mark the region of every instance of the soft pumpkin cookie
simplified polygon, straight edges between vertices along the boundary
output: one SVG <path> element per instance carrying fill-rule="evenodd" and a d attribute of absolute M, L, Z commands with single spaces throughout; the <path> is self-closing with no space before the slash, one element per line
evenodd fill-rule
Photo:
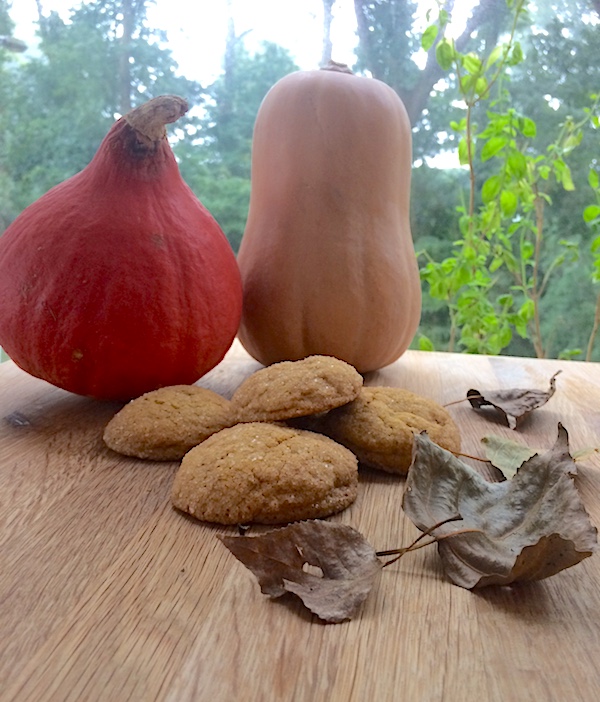
<path fill-rule="evenodd" d="M 188 452 L 184 457 L 174 480 L 172 491 L 172 502 L 175 507 L 201 520 L 223 524 L 247 524 L 252 523 L 275 524 L 328 516 L 344 509 L 354 502 L 357 496 L 358 476 L 357 459 L 350 451 L 325 436 L 265 422 L 239 424 L 222 430 Z"/>
<path fill-rule="evenodd" d="M 347 405 L 331 411 L 320 420 L 320 430 L 353 451 L 363 465 L 393 473 L 406 474 L 411 464 L 414 435 L 425 430 L 431 440 L 446 449 L 455 452 L 459 451 L 461 442 L 459 430 L 449 413 L 434 401 L 403 389 L 391 387 L 363 387 L 358 398 Z"/>
<path fill-rule="evenodd" d="M 362 376 L 349 364 L 331 356 L 313 355 L 301 360 L 278 362 L 257 371 L 242 382 L 231 398 L 232 410 L 237 421 L 242 422 L 265 421 L 279 421 L 323 412 L 347 403 L 357 397 L 363 382 Z"/>
<path fill-rule="evenodd" d="M 104 441 L 111 449 L 126 455 L 155 460 L 179 460 L 188 451 L 214 433 L 231 425 L 229 401 L 213 391 L 193 385 L 175 385 L 151 391 L 129 402 L 111 419 L 104 431 Z"/>

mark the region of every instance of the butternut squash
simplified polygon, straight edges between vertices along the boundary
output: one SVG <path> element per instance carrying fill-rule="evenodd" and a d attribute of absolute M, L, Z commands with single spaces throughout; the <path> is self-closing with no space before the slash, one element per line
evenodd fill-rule
<path fill-rule="evenodd" d="M 257 114 L 253 136 L 251 196 L 247 223 L 237 257 L 244 290 L 242 318 L 238 335 L 242 344 L 255 359 L 266 365 L 283 360 L 296 360 L 313 354 L 330 355 L 352 364 L 362 373 L 383 367 L 399 358 L 413 340 L 420 320 L 421 287 L 409 222 L 409 207 L 412 149 L 410 124 L 403 103 L 392 88 L 377 80 L 352 74 L 344 65 L 331 63 L 326 69 L 293 72 L 277 82 L 265 97 Z"/>

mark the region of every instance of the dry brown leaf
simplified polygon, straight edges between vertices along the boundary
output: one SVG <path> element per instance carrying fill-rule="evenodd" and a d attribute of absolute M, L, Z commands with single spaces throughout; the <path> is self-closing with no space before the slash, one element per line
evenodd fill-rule
<path fill-rule="evenodd" d="M 511 429 L 516 429 L 521 420 L 534 410 L 545 404 L 552 397 L 556 388 L 555 383 L 557 375 L 562 371 L 558 370 L 551 378 L 548 391 L 517 388 L 495 391 L 489 391 L 483 393 L 475 389 L 468 390 L 467 397 L 472 407 L 479 409 L 483 407 L 492 407 L 502 415 Z"/>
<path fill-rule="evenodd" d="M 349 526 L 316 520 L 296 523 L 258 536 L 220 536 L 225 545 L 257 578 L 262 592 L 274 598 L 290 592 L 298 596 L 309 610 L 325 621 L 335 623 L 350 619 L 356 614 L 376 581 L 382 566 L 373 548 L 359 532 Z M 305 570 L 308 565 L 320 570 L 319 574 Z"/>
<path fill-rule="evenodd" d="M 597 530 L 591 523 L 569 471 L 572 460 L 568 451 L 568 434 L 561 426 L 554 448 L 542 455 L 536 455 L 524 463 L 512 480 L 496 483 L 487 482 L 480 474 L 434 443 L 424 433 L 415 437 L 414 458 L 408 474 L 403 506 L 407 515 L 421 531 L 429 530 L 433 525 L 460 514 L 462 520 L 443 525 L 435 533 L 439 540 L 437 546 L 446 574 L 455 584 L 468 589 L 495 584 L 505 585 L 519 581 L 543 579 L 576 564 L 593 553 L 597 544 Z M 465 531 L 454 536 L 446 536 L 461 529 Z"/>

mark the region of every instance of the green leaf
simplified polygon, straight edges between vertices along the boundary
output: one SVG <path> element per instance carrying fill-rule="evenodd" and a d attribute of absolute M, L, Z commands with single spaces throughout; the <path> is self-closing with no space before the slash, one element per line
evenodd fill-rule
<path fill-rule="evenodd" d="M 521 45 L 519 42 L 515 42 L 513 48 L 511 57 L 509 61 L 510 65 L 516 65 L 522 62 L 524 57 Z"/>
<path fill-rule="evenodd" d="M 486 69 L 490 67 L 498 61 L 502 56 L 505 49 L 504 45 L 497 45 L 492 51 L 486 61 Z"/>
<path fill-rule="evenodd" d="M 476 79 L 475 90 L 476 94 L 481 96 L 485 94 L 488 90 L 488 83 L 485 77 L 482 76 Z"/>
<path fill-rule="evenodd" d="M 497 197 L 500 192 L 502 185 L 502 178 L 498 175 L 494 175 L 487 179 L 484 183 L 482 189 L 482 199 L 484 203 L 488 203 Z"/>
<path fill-rule="evenodd" d="M 600 187 L 600 178 L 597 171 L 590 169 L 588 176 L 588 182 L 591 188 L 595 190 Z"/>
<path fill-rule="evenodd" d="M 483 66 L 481 59 L 473 53 L 469 53 L 462 57 L 462 64 L 467 72 L 475 76 L 479 75 L 481 73 Z"/>
<path fill-rule="evenodd" d="M 528 332 L 527 323 L 523 320 L 516 316 L 513 322 L 515 330 L 521 338 L 526 339 L 528 338 Z"/>
<path fill-rule="evenodd" d="M 538 170 L 539 174 L 542 179 L 547 180 L 549 177 L 551 170 L 549 166 L 543 165 L 545 166 L 539 166 Z"/>
<path fill-rule="evenodd" d="M 583 216 L 584 221 L 589 224 L 596 220 L 596 219 L 600 218 L 600 206 L 596 205 L 590 205 L 584 209 Z"/>
<path fill-rule="evenodd" d="M 460 165 L 466 165 L 469 163 L 468 142 L 466 138 L 462 138 L 459 142 L 458 146 L 458 150 L 459 160 Z"/>
<path fill-rule="evenodd" d="M 558 358 L 561 360 L 573 360 L 577 357 L 582 356 L 582 349 L 576 348 L 571 349 L 565 349 L 559 353 Z M 578 459 L 580 452 L 578 451 L 573 453 L 573 459 L 576 460 Z"/>
<path fill-rule="evenodd" d="M 580 130 L 569 135 L 564 144 L 563 147 L 565 151 L 569 152 L 576 148 L 581 143 L 583 136 L 583 132 Z"/>
<path fill-rule="evenodd" d="M 421 39 L 421 45 L 424 50 L 427 51 L 432 47 L 437 37 L 439 29 L 437 25 L 434 24 L 429 26 L 424 32 Z"/>
<path fill-rule="evenodd" d="M 522 117 L 520 121 L 520 130 L 523 135 L 528 138 L 533 138 L 537 135 L 537 130 L 536 123 L 531 119 L 526 117 Z"/>
<path fill-rule="evenodd" d="M 522 305 L 518 312 L 519 317 L 523 320 L 526 321 L 533 319 L 535 312 L 535 305 L 533 300 L 528 298 Z"/>
<path fill-rule="evenodd" d="M 560 246 L 564 248 L 566 254 L 571 262 L 579 261 L 579 244 L 575 241 L 568 240 L 564 239 L 560 239 L 559 242 Z"/>
<path fill-rule="evenodd" d="M 434 351 L 435 349 L 433 342 L 426 336 L 422 335 L 419 338 L 419 350 L 424 351 Z"/>
<path fill-rule="evenodd" d="M 521 178 L 527 173 L 527 159 L 522 152 L 515 150 L 511 150 L 507 160 L 508 169 L 511 175 L 517 178 Z"/>
<path fill-rule="evenodd" d="M 512 340 L 513 335 L 510 327 L 506 326 L 500 330 L 497 336 L 498 342 L 498 353 L 503 349 L 509 345 Z"/>
<path fill-rule="evenodd" d="M 503 216 L 507 217 L 507 218 L 511 217 L 515 214 L 518 204 L 518 200 L 516 196 L 512 191 L 505 190 L 501 192 L 500 201 L 500 205 Z"/>
<path fill-rule="evenodd" d="M 504 263 L 503 257 L 497 256 L 492 259 L 492 260 L 489 265 L 489 271 L 493 273 L 494 272 L 498 270 Z"/>
<path fill-rule="evenodd" d="M 461 76 L 460 83 L 460 88 L 462 93 L 466 94 L 470 93 L 474 86 L 476 82 L 475 77 L 469 74 Z"/>
<path fill-rule="evenodd" d="M 448 40 L 444 38 L 436 45 L 436 58 L 440 67 L 444 70 L 449 70 L 452 66 L 455 56 L 455 51 L 453 45 Z"/>
<path fill-rule="evenodd" d="M 561 181 L 563 188 L 567 191 L 572 191 L 576 189 L 573 182 L 572 177 L 571 171 L 568 165 L 564 164 L 564 166 L 561 170 L 560 177 L 561 177 Z"/>
<path fill-rule="evenodd" d="M 455 273 L 455 281 L 457 288 L 469 284 L 472 280 L 472 274 L 470 269 L 465 266 L 461 266 Z"/>
<path fill-rule="evenodd" d="M 505 147 L 508 141 L 506 137 L 501 136 L 497 136 L 489 139 L 484 145 L 481 152 L 481 160 L 485 162 L 491 158 L 495 155 Z"/>
<path fill-rule="evenodd" d="M 535 250 L 534 244 L 525 238 L 521 243 L 520 249 L 520 253 L 521 257 L 524 261 L 529 261 L 533 257 Z"/>

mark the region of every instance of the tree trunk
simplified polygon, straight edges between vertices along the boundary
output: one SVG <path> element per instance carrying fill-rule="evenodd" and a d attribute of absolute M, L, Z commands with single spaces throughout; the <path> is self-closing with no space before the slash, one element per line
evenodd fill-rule
<path fill-rule="evenodd" d="M 332 59 L 332 51 L 331 28 L 333 16 L 332 15 L 332 10 L 335 0 L 323 0 L 323 10 L 324 14 L 323 21 L 323 41 L 321 61 L 320 65 L 323 66 L 327 65 Z"/>
<path fill-rule="evenodd" d="M 437 42 L 429 49 L 426 65 L 421 75 L 421 79 L 407 96 L 407 109 L 412 124 L 416 123 L 425 109 L 434 85 L 444 76 L 445 72 L 440 67 L 436 59 L 435 53 Z M 480 0 L 479 4 L 475 6 L 462 34 L 455 40 L 455 45 L 458 52 L 464 52 L 474 32 L 484 24 L 492 19 L 505 9 L 505 0 Z"/>
<path fill-rule="evenodd" d="M 122 27 L 123 31 L 120 43 L 118 76 L 119 96 L 119 110 L 121 114 L 127 114 L 132 108 L 132 101 L 131 97 L 132 89 L 132 79 L 130 63 L 131 53 L 131 44 L 136 22 L 134 0 L 122 0 Z"/>
<path fill-rule="evenodd" d="M 406 107 L 412 126 L 418 122 L 426 107 L 434 85 L 446 74 L 438 65 L 435 54 L 437 41 L 429 50 L 425 67 L 420 73 L 419 78 L 412 88 L 404 89 L 397 85 L 390 85 L 398 92 Z M 479 4 L 475 6 L 463 32 L 456 40 L 456 47 L 459 52 L 463 52 L 471 39 L 474 32 L 485 23 L 492 20 L 505 9 L 505 0 L 480 0 Z M 354 0 L 357 23 L 359 42 L 367 67 L 374 77 L 381 79 L 373 53 L 372 39 L 373 33 L 369 24 L 367 8 L 370 3 L 366 0 Z M 454 0 L 450 0 L 444 5 L 451 18 L 455 3 Z"/>
<path fill-rule="evenodd" d="M 36 0 L 36 5 L 38 16 L 38 24 L 40 36 L 44 39 L 47 34 L 47 25 L 48 19 L 43 12 L 43 8 L 41 0 Z"/>

